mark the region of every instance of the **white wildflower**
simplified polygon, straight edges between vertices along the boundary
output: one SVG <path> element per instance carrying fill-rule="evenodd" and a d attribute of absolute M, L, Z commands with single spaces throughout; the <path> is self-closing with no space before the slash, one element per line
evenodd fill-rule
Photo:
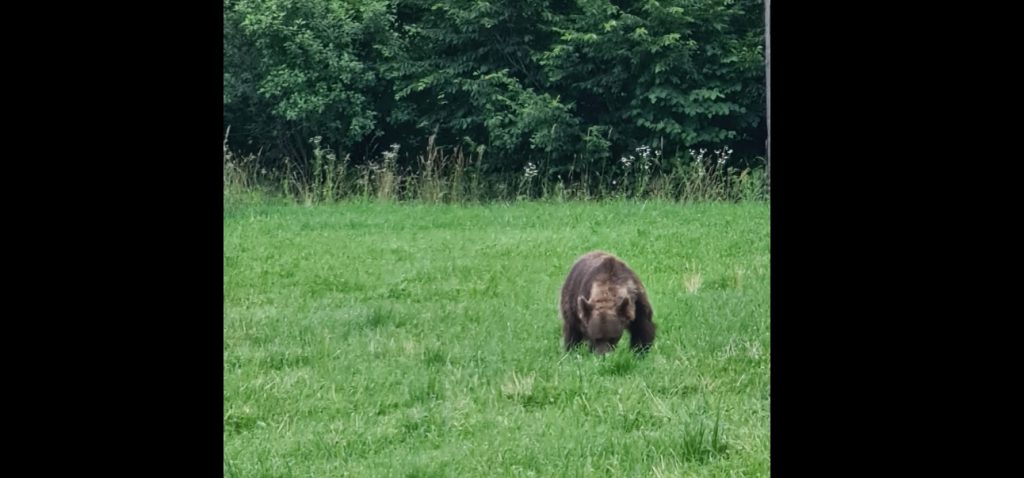
<path fill-rule="evenodd" d="M 528 162 L 524 169 L 524 179 L 530 179 L 538 175 L 538 169 L 536 165 L 532 162 Z"/>

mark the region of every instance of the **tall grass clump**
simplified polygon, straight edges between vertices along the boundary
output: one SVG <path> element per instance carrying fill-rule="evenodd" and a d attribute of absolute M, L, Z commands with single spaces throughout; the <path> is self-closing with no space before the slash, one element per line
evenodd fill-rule
<path fill-rule="evenodd" d="M 277 168 L 262 164 L 259 155 L 236 156 L 224 142 L 224 197 L 242 197 L 246 195 L 274 195 L 305 204 L 323 203 L 356 199 L 367 201 L 414 201 L 428 203 L 454 203 L 533 200 L 561 201 L 619 199 L 655 199 L 686 202 L 763 201 L 768 199 L 763 165 L 739 167 L 733 165 L 732 148 L 691 149 L 680 154 L 667 155 L 661 148 L 643 145 L 597 168 L 584 160 L 566 170 L 553 170 L 542 163 L 526 162 L 518 172 L 500 171 L 485 172 L 485 148 L 479 145 L 470 153 L 461 146 L 443 147 L 436 144 L 436 135 L 431 135 L 422 150 L 412 155 L 404 155 L 400 144 L 392 144 L 375 158 L 363 164 L 353 164 L 349 155 L 341 156 L 325 144 L 319 136 L 309 139 L 312 153 L 306 164 L 286 158 Z"/>

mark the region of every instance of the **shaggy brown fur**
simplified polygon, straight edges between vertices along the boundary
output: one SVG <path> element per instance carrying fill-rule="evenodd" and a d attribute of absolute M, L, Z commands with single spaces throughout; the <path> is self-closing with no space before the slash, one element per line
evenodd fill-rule
<path fill-rule="evenodd" d="M 593 251 L 578 258 L 568 274 L 561 291 L 560 309 L 563 322 L 564 346 L 569 350 L 586 340 L 592 351 L 602 355 L 614 349 L 625 330 L 629 330 L 632 350 L 642 354 L 649 349 L 655 338 L 655 327 L 652 309 L 642 282 L 626 263 L 613 255 L 600 251 Z"/>

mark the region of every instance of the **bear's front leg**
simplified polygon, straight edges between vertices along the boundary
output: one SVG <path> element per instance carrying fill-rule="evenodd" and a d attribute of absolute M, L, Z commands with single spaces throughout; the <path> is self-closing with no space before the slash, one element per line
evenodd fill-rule
<path fill-rule="evenodd" d="M 637 302 L 635 320 L 630 324 L 629 328 L 631 339 L 631 349 L 635 352 L 642 354 L 646 353 L 650 348 L 655 339 L 656 328 L 653 319 L 653 311 L 645 295 L 641 296 Z"/>
<path fill-rule="evenodd" d="M 565 349 L 568 351 L 580 344 L 583 340 L 583 335 L 581 330 L 570 321 L 563 320 L 563 334 Z"/>
<path fill-rule="evenodd" d="M 643 354 L 647 352 L 653 343 L 655 336 L 655 324 L 649 319 L 643 320 L 638 318 L 630 326 L 631 349 L 635 352 Z"/>

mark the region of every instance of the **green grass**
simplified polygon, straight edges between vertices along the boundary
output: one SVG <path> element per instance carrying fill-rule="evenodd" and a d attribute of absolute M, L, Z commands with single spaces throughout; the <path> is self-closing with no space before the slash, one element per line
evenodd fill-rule
<path fill-rule="evenodd" d="M 347 203 L 309 207 L 266 203 L 226 204 L 224 224 L 224 475 L 241 477 L 414 476 L 769 476 L 769 339 L 769 206 L 762 203 L 683 205 L 665 202 L 609 202 L 605 203 L 525 203 L 464 206 L 446 205 Z M 655 346 L 646 358 L 636 359 L 624 346 L 603 359 L 582 351 L 564 354 L 557 307 L 559 288 L 574 259 L 593 248 L 615 253 L 632 265 L 647 285 L 659 330 Z"/>

